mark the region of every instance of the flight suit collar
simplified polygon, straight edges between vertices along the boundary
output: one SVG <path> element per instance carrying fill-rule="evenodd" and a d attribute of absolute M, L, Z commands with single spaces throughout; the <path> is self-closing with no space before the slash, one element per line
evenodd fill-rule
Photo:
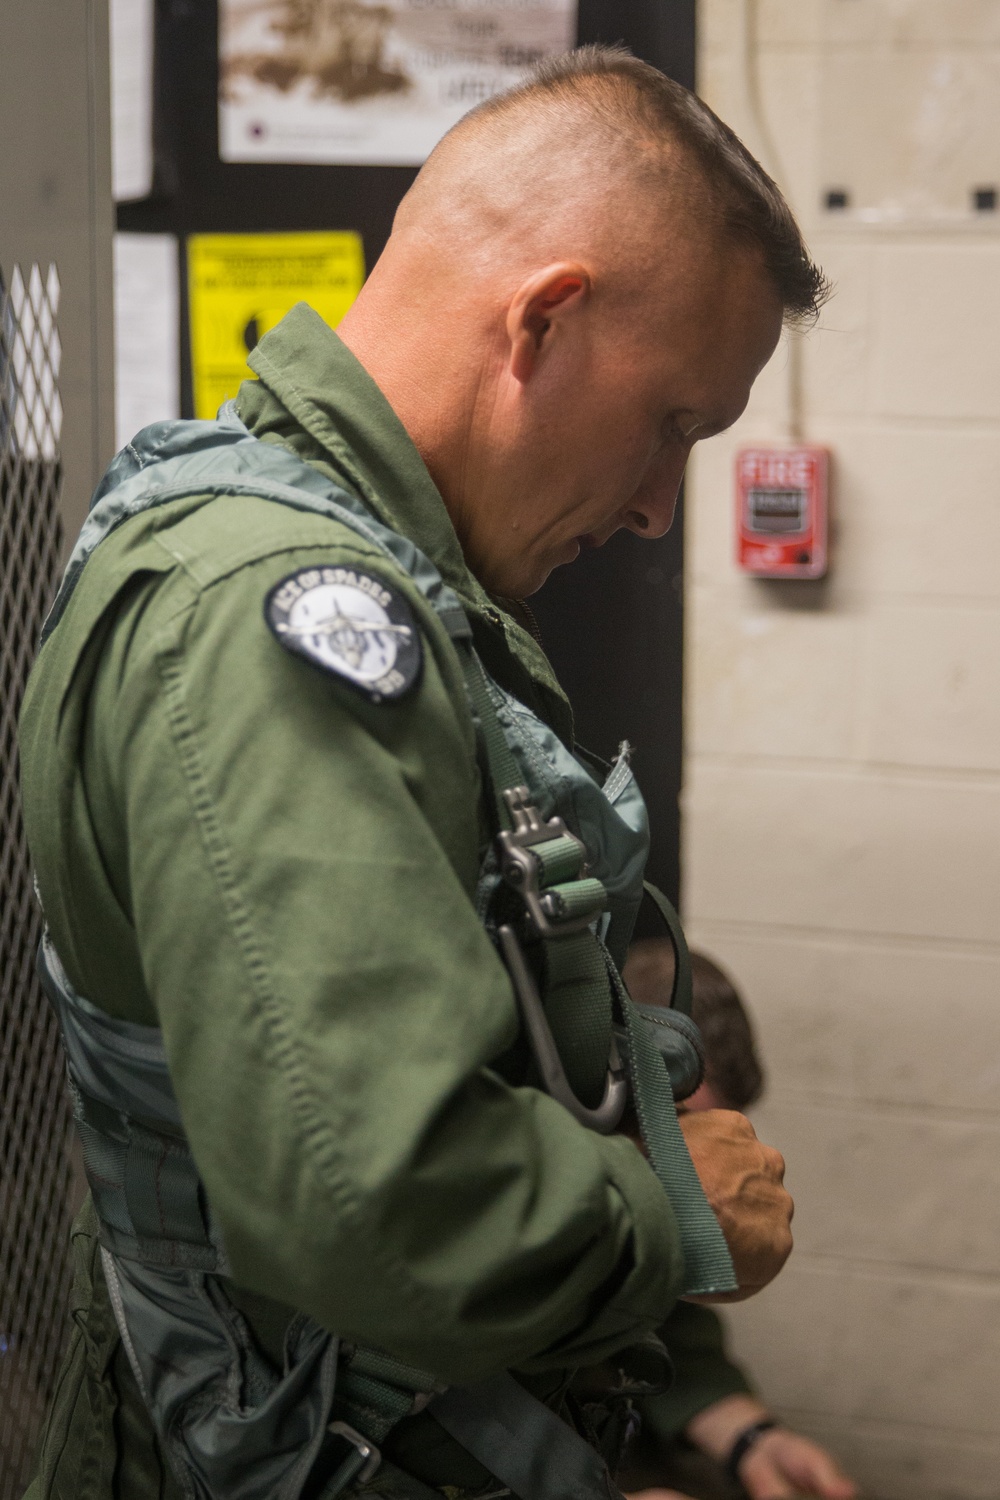
<path fill-rule="evenodd" d="M 531 679 L 535 707 L 568 744 L 573 739 L 570 707 L 540 646 L 505 610 L 500 609 L 470 572 L 443 500 L 411 438 L 377 384 L 334 331 L 306 303 L 299 303 L 254 349 L 247 360 L 260 381 L 243 383 L 236 403 L 241 417 L 255 437 L 285 442 L 307 461 L 323 461 L 354 489 L 382 523 L 415 542 L 461 599 L 470 615 L 478 646 L 488 668 L 495 676 L 504 656 L 512 655 L 518 667 Z M 526 697 L 525 684 L 508 683 L 519 696 Z"/>

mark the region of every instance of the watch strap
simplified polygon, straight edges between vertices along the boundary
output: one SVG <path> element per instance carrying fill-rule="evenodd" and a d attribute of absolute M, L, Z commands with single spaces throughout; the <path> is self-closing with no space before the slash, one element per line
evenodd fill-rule
<path fill-rule="evenodd" d="M 780 1425 L 777 1419 L 769 1417 L 759 1420 L 749 1425 L 738 1434 L 731 1447 L 724 1465 L 727 1473 L 735 1482 L 739 1481 L 739 1466 L 746 1455 L 764 1433 Z"/>

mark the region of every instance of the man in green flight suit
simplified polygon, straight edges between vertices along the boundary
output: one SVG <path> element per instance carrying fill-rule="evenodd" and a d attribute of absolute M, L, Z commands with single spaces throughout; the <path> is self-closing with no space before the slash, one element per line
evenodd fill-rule
<path fill-rule="evenodd" d="M 44 1436 L 32 1499 L 284 1497 L 510 1495 L 532 1500 L 616 1493 L 608 1472 L 571 1428 L 617 1460 L 633 1390 L 652 1390 L 668 1368 L 653 1333 L 679 1298 L 749 1296 L 777 1274 L 791 1247 L 782 1163 L 739 1114 L 711 1110 L 676 1122 L 663 1062 L 615 978 L 637 901 L 645 832 L 625 759 L 604 779 L 574 756 L 570 708 L 516 607 L 555 568 L 624 527 L 650 537 L 667 530 L 690 446 L 736 420 L 787 319 L 812 314 L 825 289 L 779 193 L 726 128 L 688 93 L 621 52 L 583 49 L 473 112 L 436 149 L 400 208 L 390 241 L 338 336 L 302 305 L 257 346 L 251 381 L 216 423 L 153 426 L 120 454 L 99 491 L 48 626 L 21 718 L 25 813 L 47 925 L 42 970 L 62 1021 L 92 1196 L 75 1227 L 74 1331 Z M 630 1076 L 650 1160 L 613 1126 Z M 549 1020 L 531 1027 L 536 982 Z"/>

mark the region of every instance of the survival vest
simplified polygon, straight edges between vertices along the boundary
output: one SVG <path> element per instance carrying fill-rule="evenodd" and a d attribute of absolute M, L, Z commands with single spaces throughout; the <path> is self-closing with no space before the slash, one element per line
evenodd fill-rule
<path fill-rule="evenodd" d="M 73 990 L 47 933 L 38 956 L 43 983 L 59 1017 L 87 1175 L 99 1223 L 103 1267 L 123 1345 L 161 1443 L 188 1500 L 325 1500 L 363 1485 L 368 1494 L 418 1497 L 436 1494 L 381 1460 L 379 1445 L 400 1419 L 425 1408 L 514 1495 L 524 1500 L 605 1500 L 616 1492 L 602 1458 L 507 1372 L 471 1387 L 448 1388 L 378 1350 L 346 1346 L 303 1313 L 289 1325 L 282 1373 L 263 1361 L 225 1290 L 226 1250 L 185 1136 L 159 1029 L 117 1020 Z M 672 1010 L 634 1006 L 618 975 L 642 895 L 648 839 L 645 807 L 623 752 L 603 782 L 537 716 L 489 677 L 478 658 L 461 602 L 414 543 L 377 522 L 359 499 L 283 448 L 255 440 L 229 403 L 216 422 L 177 422 L 146 428 L 113 462 L 97 491 L 46 625 L 45 637 L 55 629 L 89 558 L 114 527 L 143 511 L 191 495 L 246 494 L 337 519 L 384 553 L 410 576 L 443 622 L 460 661 L 495 826 L 475 895 L 477 911 L 509 969 L 532 1062 L 528 1081 L 545 1089 L 591 1129 L 612 1131 L 630 1091 L 651 1164 L 678 1215 L 690 1294 L 724 1291 L 736 1286 L 728 1250 L 698 1181 L 678 1126 L 674 1101 L 697 1088 L 703 1066 L 697 1029 L 690 1020 L 690 968 L 676 913 L 654 892 L 678 957 Z"/>

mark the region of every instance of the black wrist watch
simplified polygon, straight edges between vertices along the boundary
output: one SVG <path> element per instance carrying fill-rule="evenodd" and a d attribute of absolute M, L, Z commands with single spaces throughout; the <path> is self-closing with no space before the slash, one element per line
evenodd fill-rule
<path fill-rule="evenodd" d="M 780 1425 L 777 1419 L 768 1417 L 761 1419 L 744 1428 L 737 1436 L 732 1445 L 724 1465 L 726 1472 L 734 1482 L 739 1482 L 738 1468 L 743 1459 L 764 1433 Z"/>

